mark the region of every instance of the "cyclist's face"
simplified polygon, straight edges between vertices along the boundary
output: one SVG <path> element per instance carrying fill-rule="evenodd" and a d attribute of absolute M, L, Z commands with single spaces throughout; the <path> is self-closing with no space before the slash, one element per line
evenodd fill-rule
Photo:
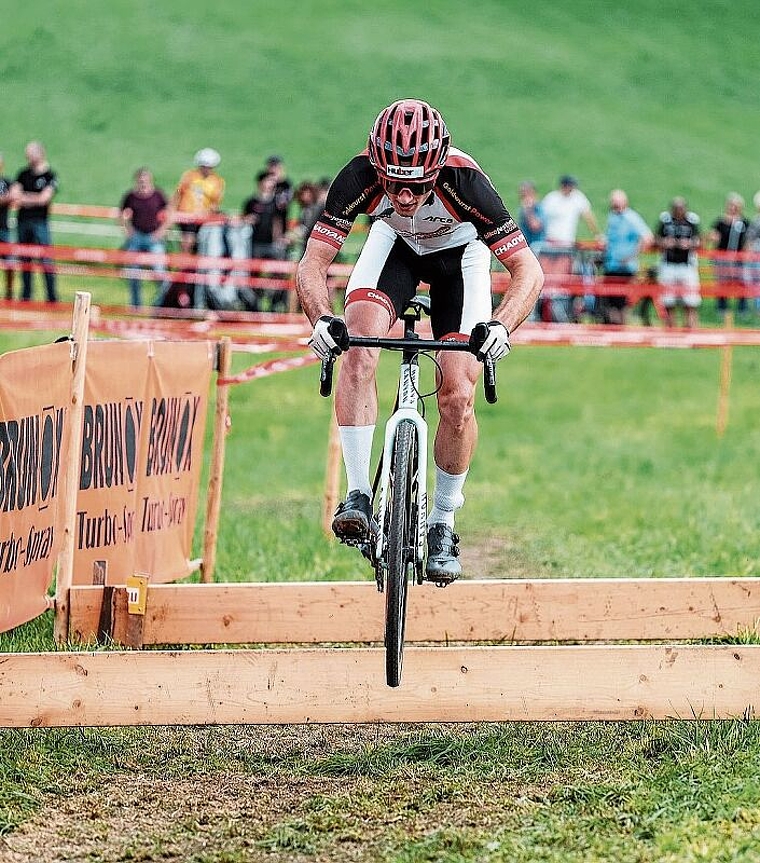
<path fill-rule="evenodd" d="M 404 183 L 400 181 L 391 181 L 383 180 L 383 187 L 395 211 L 400 215 L 407 217 L 414 216 L 428 198 L 435 184 L 435 180 L 424 183 Z"/>

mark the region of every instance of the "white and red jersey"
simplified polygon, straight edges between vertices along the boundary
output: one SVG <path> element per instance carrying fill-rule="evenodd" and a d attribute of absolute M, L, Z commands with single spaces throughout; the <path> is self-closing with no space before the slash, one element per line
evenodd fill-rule
<path fill-rule="evenodd" d="M 337 249 L 341 248 L 357 216 L 364 213 L 374 221 L 381 220 L 419 256 L 466 245 L 477 238 L 485 243 L 499 260 L 503 261 L 516 251 L 527 247 L 526 240 L 488 177 L 472 157 L 452 147 L 428 198 L 413 217 L 400 216 L 393 208 L 365 151 L 352 159 L 339 173 L 330 187 L 324 211 L 311 232 L 311 238 L 325 242 Z"/>

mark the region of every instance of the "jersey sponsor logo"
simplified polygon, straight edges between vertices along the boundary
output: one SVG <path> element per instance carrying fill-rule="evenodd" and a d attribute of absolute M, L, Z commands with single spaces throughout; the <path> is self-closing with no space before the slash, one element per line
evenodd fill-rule
<path fill-rule="evenodd" d="M 521 232 L 519 234 L 494 249 L 493 252 L 495 256 L 499 257 L 517 250 L 517 249 L 526 245 L 526 241 Z"/>
<path fill-rule="evenodd" d="M 423 166 L 402 166 L 388 165 L 385 171 L 388 177 L 400 179 L 420 179 L 424 177 L 424 170 Z"/>
<path fill-rule="evenodd" d="M 341 246 L 345 243 L 345 238 L 342 234 L 335 230 L 333 230 L 326 226 L 318 223 L 313 229 L 313 234 L 327 240 L 335 243 Z"/>
<path fill-rule="evenodd" d="M 454 219 L 453 218 L 434 216 L 428 216 L 423 219 L 423 221 L 431 222 L 444 223 L 453 223 Z"/>
<path fill-rule="evenodd" d="M 510 218 L 508 221 L 494 229 L 483 234 L 483 239 L 487 241 L 487 242 L 501 235 L 507 235 L 518 229 L 518 227 L 514 219 Z"/>
<path fill-rule="evenodd" d="M 353 289 L 347 296 L 345 304 L 347 306 L 357 301 L 363 300 L 373 302 L 381 306 L 387 310 L 392 320 L 396 319 L 396 313 L 392 302 L 387 295 L 379 291 L 363 288 Z"/>
<path fill-rule="evenodd" d="M 448 235 L 452 232 L 452 228 L 446 225 L 434 231 L 428 232 L 406 231 L 402 229 L 392 226 L 394 231 L 400 236 L 411 240 L 418 243 L 423 243 L 428 240 L 437 238 Z"/>
<path fill-rule="evenodd" d="M 320 221 L 336 227 L 337 229 L 342 231 L 347 234 L 350 230 L 352 226 L 352 221 L 339 218 L 325 211 L 321 216 Z"/>
<path fill-rule="evenodd" d="M 466 212 L 482 220 L 487 221 L 484 215 L 473 206 L 462 200 L 451 185 L 445 180 L 442 185 L 444 189 L 458 206 Z"/>
<path fill-rule="evenodd" d="M 376 183 L 371 186 L 364 189 L 358 198 L 346 205 L 343 211 L 344 215 L 348 216 L 356 209 L 367 200 L 370 195 L 379 187 L 379 183 Z"/>

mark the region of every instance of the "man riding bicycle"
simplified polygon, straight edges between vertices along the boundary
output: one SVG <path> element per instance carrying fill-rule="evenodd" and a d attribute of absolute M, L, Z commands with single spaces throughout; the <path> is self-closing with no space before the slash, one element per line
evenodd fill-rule
<path fill-rule="evenodd" d="M 310 345 L 319 358 L 346 348 L 348 335 L 385 337 L 423 281 L 430 286 L 432 332 L 435 338 L 467 340 L 477 323 L 487 322 L 488 336 L 480 352 L 496 362 L 510 351 L 510 334 L 530 314 L 543 284 L 543 273 L 537 260 L 491 182 L 471 156 L 450 146 L 450 136 L 440 113 L 423 100 L 404 99 L 387 106 L 374 120 L 367 147 L 341 170 L 330 187 L 324 211 L 313 229 L 297 272 L 297 290 L 301 304 L 313 327 Z M 440 584 L 452 581 L 461 574 L 458 539 L 454 531 L 455 511 L 464 504 L 463 489 L 478 435 L 474 412 L 475 388 L 482 364 L 470 353 L 440 352 L 437 358 L 440 369 L 437 397 L 440 417 L 434 445 L 435 491 L 428 521 L 426 577 Z M 372 525 L 370 462 L 377 411 L 375 377 L 379 350 L 353 347 L 342 361 L 336 388 L 335 407 L 348 483 L 348 497 L 337 509 L 332 527 L 339 539 L 363 542 Z M 334 316 L 327 283 L 327 272 L 359 213 L 367 213 L 374 222 L 346 287 L 345 320 Z M 489 249 L 512 275 L 499 307 L 492 313 Z"/>

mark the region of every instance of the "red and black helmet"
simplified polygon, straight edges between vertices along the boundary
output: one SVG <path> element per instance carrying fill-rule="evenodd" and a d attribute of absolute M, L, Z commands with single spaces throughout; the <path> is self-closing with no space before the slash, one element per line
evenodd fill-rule
<path fill-rule="evenodd" d="M 444 121 L 439 112 L 424 101 L 416 99 L 403 99 L 395 102 L 382 110 L 375 120 L 369 136 L 368 151 L 370 162 L 376 170 L 381 180 L 392 181 L 406 180 L 412 183 L 421 183 L 433 179 L 445 162 L 450 144 L 450 136 Z"/>

